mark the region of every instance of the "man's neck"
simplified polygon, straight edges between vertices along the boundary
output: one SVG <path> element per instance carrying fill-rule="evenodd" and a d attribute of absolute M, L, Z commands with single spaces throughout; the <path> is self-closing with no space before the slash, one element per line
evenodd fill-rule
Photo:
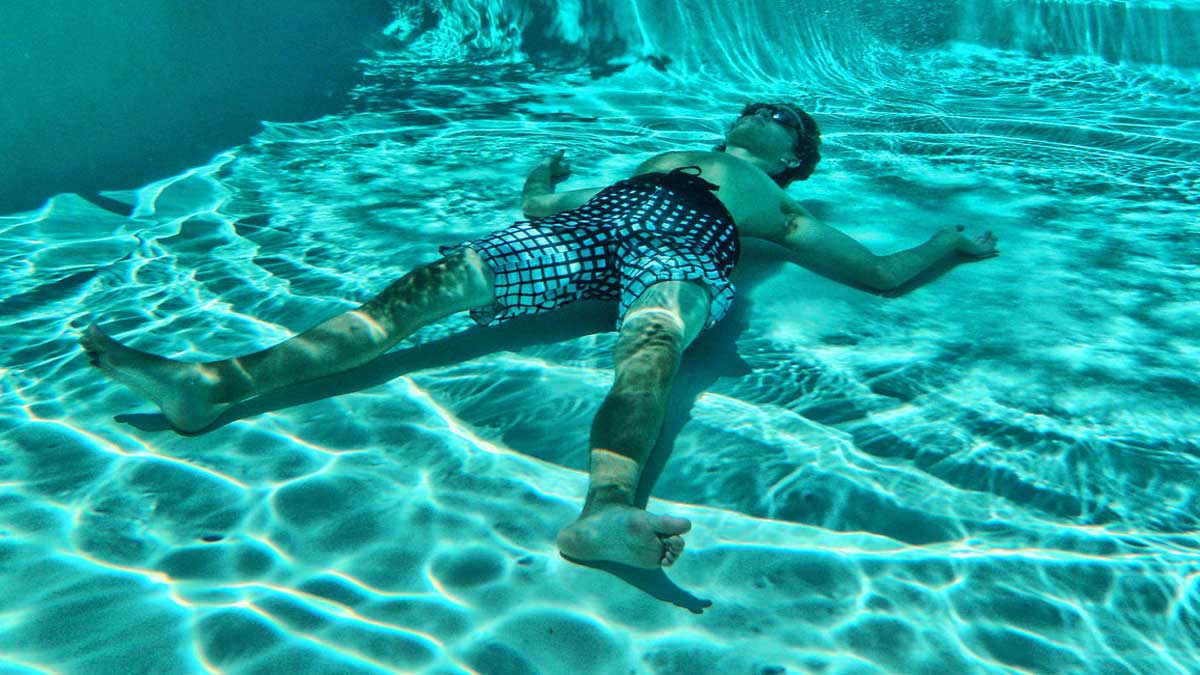
<path fill-rule="evenodd" d="M 773 177 L 785 167 L 779 162 L 768 161 L 752 151 L 742 147 L 734 145 L 727 145 L 724 152 L 729 155 L 737 158 L 757 168 L 769 176 Z"/>

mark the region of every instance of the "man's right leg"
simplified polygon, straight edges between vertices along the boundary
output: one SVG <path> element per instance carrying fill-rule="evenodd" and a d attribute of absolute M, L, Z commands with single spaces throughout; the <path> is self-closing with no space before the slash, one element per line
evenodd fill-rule
<path fill-rule="evenodd" d="M 582 560 L 612 561 L 643 568 L 670 567 L 680 555 L 685 545 L 681 535 L 690 530 L 690 521 L 672 516 L 651 514 L 633 504 L 642 471 L 660 433 L 666 410 L 667 396 L 684 351 L 706 324 L 712 300 L 706 287 L 694 281 L 664 281 L 651 285 L 626 311 L 614 350 L 615 374 L 613 385 L 594 419 L 590 436 L 590 479 L 587 497 L 579 518 L 560 532 L 557 541 L 562 554 Z"/>
<path fill-rule="evenodd" d="M 123 345 L 102 333 L 96 325 L 90 326 L 80 342 L 94 365 L 155 403 L 173 425 L 184 431 L 198 431 L 211 424 L 224 410 L 241 400 L 292 384 L 351 369 L 371 361 L 426 324 L 460 311 L 484 306 L 494 302 L 492 272 L 474 250 L 466 248 L 436 262 L 412 270 L 362 306 L 332 318 L 280 344 L 249 355 L 207 363 L 185 363 L 142 352 Z"/>

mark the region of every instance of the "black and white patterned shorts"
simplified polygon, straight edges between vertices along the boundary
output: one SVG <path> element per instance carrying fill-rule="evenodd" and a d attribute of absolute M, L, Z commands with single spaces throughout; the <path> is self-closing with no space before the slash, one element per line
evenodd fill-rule
<path fill-rule="evenodd" d="M 739 241 L 732 217 L 712 191 L 718 187 L 700 178 L 696 171 L 695 175 L 678 168 L 669 173 L 644 174 L 610 185 L 577 209 L 542 218 L 518 222 L 508 228 L 465 243 L 439 249 L 445 256 L 469 247 L 477 252 L 495 273 L 495 304 L 470 312 L 477 323 L 489 326 L 519 315 L 537 313 L 583 299 L 619 300 L 618 329 L 631 304 L 652 284 L 672 280 L 701 281 L 709 290 L 711 301 L 705 330 L 725 316 L 735 293 L 728 277 L 739 257 Z"/>

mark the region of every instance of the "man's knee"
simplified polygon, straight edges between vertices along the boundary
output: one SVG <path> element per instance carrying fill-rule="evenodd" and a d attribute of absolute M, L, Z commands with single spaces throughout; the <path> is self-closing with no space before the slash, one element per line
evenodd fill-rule
<path fill-rule="evenodd" d="M 465 247 L 439 261 L 460 267 L 468 290 L 468 295 L 482 299 L 485 304 L 494 301 L 494 288 L 495 274 L 479 253 L 471 248 Z"/>
<path fill-rule="evenodd" d="M 633 381 L 668 381 L 675 373 L 685 345 L 685 325 L 681 318 L 669 311 L 661 308 L 650 308 L 628 313 L 622 323 L 614 353 L 618 375 L 618 386 Z"/>
<path fill-rule="evenodd" d="M 468 248 L 451 254 L 433 262 L 415 268 L 390 285 L 381 293 L 363 306 L 369 315 L 380 317 L 397 317 L 415 314 L 437 316 L 487 305 L 494 300 L 494 295 L 491 271 L 476 252 Z"/>
<path fill-rule="evenodd" d="M 658 326 L 660 330 L 672 330 L 679 335 L 679 350 L 685 349 L 703 328 L 708 319 L 711 297 L 708 287 L 694 281 L 668 281 L 653 284 L 632 303 L 622 318 L 622 333 L 626 326 L 632 324 L 635 328 L 648 320 Z"/>
<path fill-rule="evenodd" d="M 416 294 L 436 303 L 464 304 L 470 307 L 476 307 L 490 302 L 494 299 L 493 284 L 494 275 L 479 254 L 470 248 L 463 248 L 436 261 L 416 268 L 406 276 Z"/>

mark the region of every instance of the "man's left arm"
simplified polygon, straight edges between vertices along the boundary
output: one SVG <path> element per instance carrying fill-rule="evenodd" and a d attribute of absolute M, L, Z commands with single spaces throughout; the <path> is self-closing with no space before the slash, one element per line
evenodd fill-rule
<path fill-rule="evenodd" d="M 837 229 L 822 223 L 802 208 L 795 208 L 788 214 L 787 225 L 775 241 L 790 250 L 799 264 L 821 271 L 826 271 L 879 291 L 892 290 L 906 283 L 926 269 L 954 253 L 972 259 L 981 259 L 998 255 L 995 236 L 989 231 L 973 240 L 964 235 L 961 227 L 943 229 L 918 246 L 887 255 L 876 255 L 861 243 Z"/>

